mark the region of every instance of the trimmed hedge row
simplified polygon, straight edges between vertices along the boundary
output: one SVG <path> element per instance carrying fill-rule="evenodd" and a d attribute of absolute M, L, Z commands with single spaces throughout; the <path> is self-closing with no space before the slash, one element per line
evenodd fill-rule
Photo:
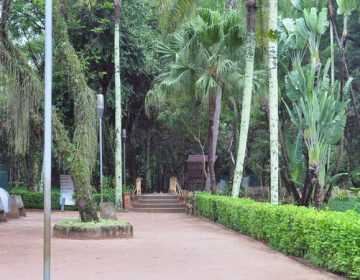
<path fill-rule="evenodd" d="M 9 195 L 21 195 L 22 197 L 25 208 L 30 209 L 44 209 L 44 192 L 31 192 L 24 188 L 14 188 L 9 191 Z M 61 210 L 60 199 L 61 195 L 59 189 L 52 189 L 51 198 L 51 208 L 54 210 Z M 114 201 L 115 195 L 114 190 L 110 189 L 104 189 L 103 198 L 105 202 Z M 96 203 L 99 203 L 101 199 L 101 195 L 98 193 L 93 193 L 93 198 Z M 76 206 L 65 206 L 65 210 L 78 210 Z"/>
<path fill-rule="evenodd" d="M 330 211 L 318 211 L 314 209 L 290 205 L 274 206 L 268 203 L 255 202 L 249 199 L 239 199 L 228 197 L 201 193 L 196 195 L 196 210 L 198 214 L 254 238 L 264 241 L 274 248 L 286 254 L 306 258 L 316 265 L 331 271 L 347 275 L 353 278 L 360 279 L 360 215 L 353 210 L 345 213 Z"/>
<path fill-rule="evenodd" d="M 42 192 L 31 192 L 24 188 L 12 188 L 14 189 L 10 189 L 9 194 L 12 195 L 21 195 L 22 197 L 25 208 L 30 209 L 43 209 L 44 207 L 44 193 Z M 58 210 L 61 208 L 60 203 L 60 191 L 58 190 L 52 190 L 51 197 L 51 206 L 53 210 Z"/>

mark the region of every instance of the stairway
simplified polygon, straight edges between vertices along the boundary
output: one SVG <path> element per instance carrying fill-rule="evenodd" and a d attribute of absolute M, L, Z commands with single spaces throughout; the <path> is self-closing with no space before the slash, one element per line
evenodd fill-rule
<path fill-rule="evenodd" d="M 137 212 L 160 213 L 186 213 L 186 208 L 185 204 L 181 202 L 179 196 L 171 194 L 163 193 L 165 194 L 145 194 L 138 196 L 137 200 L 132 203 L 132 210 L 130 211 Z"/>

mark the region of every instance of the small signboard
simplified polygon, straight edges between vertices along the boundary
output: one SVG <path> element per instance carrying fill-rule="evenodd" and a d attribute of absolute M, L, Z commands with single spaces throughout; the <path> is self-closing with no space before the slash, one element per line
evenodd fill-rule
<path fill-rule="evenodd" d="M 0 188 L 3 188 L 4 190 L 8 190 L 8 175 L 7 171 L 0 171 Z"/>
<path fill-rule="evenodd" d="M 60 190 L 61 194 L 60 201 L 60 206 L 62 203 L 62 199 L 65 198 L 65 205 L 75 205 L 76 203 L 73 197 L 74 193 L 74 185 L 72 179 L 70 175 L 60 175 Z"/>

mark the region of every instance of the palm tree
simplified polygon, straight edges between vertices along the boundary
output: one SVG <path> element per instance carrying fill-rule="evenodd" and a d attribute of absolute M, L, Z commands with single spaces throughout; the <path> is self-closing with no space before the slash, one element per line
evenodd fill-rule
<path fill-rule="evenodd" d="M 278 76 L 277 63 L 277 42 L 278 38 L 277 33 L 277 0 L 270 0 L 269 3 L 269 72 L 269 107 L 270 115 L 269 119 L 270 139 L 270 146 L 271 168 L 271 203 L 278 204 L 278 182 L 279 184 L 278 175 L 279 171 L 278 154 L 279 141 L 278 136 L 278 81 L 277 74 Z"/>
<path fill-rule="evenodd" d="M 122 129 L 121 123 L 122 119 L 121 94 L 120 63 L 120 16 L 122 0 L 114 0 L 115 15 L 114 48 L 114 54 L 115 76 L 115 115 L 116 137 L 115 165 L 115 176 L 116 180 L 115 195 L 115 205 L 118 209 L 122 207 L 122 158 L 121 127 Z"/>
<path fill-rule="evenodd" d="M 195 11 L 198 4 L 198 0 L 158 0 L 159 18 L 159 27 L 163 34 L 174 32 L 176 29 L 182 22 L 186 17 L 190 15 Z"/>
<path fill-rule="evenodd" d="M 316 64 L 314 61 L 307 67 L 307 71 L 296 62 L 298 64 L 295 70 L 289 73 L 286 78 L 288 84 L 287 91 L 287 95 L 291 101 L 291 107 L 287 105 L 288 110 L 291 120 L 299 130 L 303 137 L 308 154 L 307 176 L 314 192 L 314 204 L 318 209 L 321 205 L 321 196 L 323 192 L 325 184 L 326 166 L 329 146 L 337 143 L 341 137 L 345 126 L 347 101 L 339 101 L 340 91 L 339 82 L 335 83 L 334 87 L 330 86 L 329 78 L 327 74 L 330 66 L 330 59 L 323 71 L 315 72 Z M 316 81 L 316 74 L 324 76 Z M 316 86 L 312 86 L 314 82 Z"/>
<path fill-rule="evenodd" d="M 163 72 L 156 80 L 155 86 L 147 97 L 147 102 L 148 106 L 155 103 L 164 98 L 169 98 L 169 93 L 173 99 L 177 94 L 181 95 L 187 93 L 194 94 L 194 98 L 208 101 L 209 111 L 208 144 L 209 164 L 211 192 L 216 193 L 216 183 L 214 166 L 215 162 L 220 119 L 222 97 L 225 91 L 236 91 L 241 83 L 241 75 L 236 62 L 242 41 L 242 31 L 238 14 L 234 12 L 229 12 L 223 20 L 220 13 L 205 9 L 200 9 L 198 17 L 189 24 L 185 24 L 181 30 L 172 36 L 167 44 L 160 44 L 158 51 L 160 59 L 165 66 Z"/>
<path fill-rule="evenodd" d="M 323 69 L 320 59 L 319 48 L 321 35 L 325 33 L 328 24 L 327 19 L 327 9 L 322 9 L 320 13 L 315 7 L 309 9 L 304 9 L 304 18 L 300 18 L 295 20 L 289 19 L 283 21 L 289 34 L 287 42 L 295 48 L 294 54 L 292 56 L 292 71 L 286 75 L 286 92 L 288 100 L 286 106 L 291 120 L 299 130 L 300 135 L 302 135 L 307 151 L 307 172 L 302 197 L 303 204 L 307 204 L 313 192 L 314 206 L 320 208 L 323 198 L 323 193 L 325 185 L 326 171 L 326 165 L 328 154 L 329 146 L 337 143 L 343 134 L 346 120 L 346 109 L 348 101 L 340 101 L 340 87 L 338 82 L 331 82 L 328 76 L 331 60 L 329 60 Z M 304 46 L 308 47 L 310 55 L 310 63 L 304 66 L 302 62 L 305 55 Z M 350 87 L 351 79 L 348 79 L 344 92 L 347 93 Z M 305 188 L 308 184 L 310 188 Z"/>
<path fill-rule="evenodd" d="M 254 67 L 255 51 L 256 40 L 255 37 L 255 28 L 256 4 L 256 0 L 247 0 L 246 4 L 247 10 L 247 34 L 245 63 L 245 75 L 244 90 L 242 108 L 239 142 L 233 181 L 232 196 L 234 197 L 238 197 L 240 192 L 240 187 L 242 179 L 243 173 L 245 156 L 249 125 L 250 117 L 250 112 L 252 96 Z"/>
<path fill-rule="evenodd" d="M 221 0 L 223 1 L 215 0 L 157 0 L 157 4 L 159 13 L 159 26 L 161 31 L 163 35 L 174 32 L 186 19 L 191 19 L 197 16 L 197 8 L 201 7 L 223 12 L 223 11 L 228 10 L 234 10 L 238 8 L 238 4 L 239 0 Z"/>

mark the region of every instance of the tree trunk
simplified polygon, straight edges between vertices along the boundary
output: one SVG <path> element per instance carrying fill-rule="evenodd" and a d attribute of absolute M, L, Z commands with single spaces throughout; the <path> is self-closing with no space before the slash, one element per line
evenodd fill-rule
<path fill-rule="evenodd" d="M 145 189 L 150 192 L 152 192 L 152 188 L 151 180 L 152 176 L 151 175 L 152 173 L 150 159 L 151 137 L 150 134 L 147 138 L 146 153 L 145 172 Z"/>
<path fill-rule="evenodd" d="M 247 0 L 247 40 L 246 55 L 245 59 L 246 63 L 245 68 L 245 74 L 244 89 L 241 118 L 239 142 L 237 156 L 233 182 L 232 197 L 238 197 L 240 192 L 240 187 L 242 179 L 244 166 L 245 157 L 249 126 L 251 109 L 253 82 L 254 63 L 255 53 L 255 27 L 256 5 L 256 0 Z"/>
<path fill-rule="evenodd" d="M 209 101 L 209 120 L 208 143 L 208 161 L 210 180 L 210 189 L 213 194 L 217 193 L 216 192 L 216 180 L 215 167 L 216 153 L 217 145 L 219 130 L 220 117 L 221 109 L 221 102 L 222 94 L 221 90 L 213 89 L 210 96 Z"/>
<path fill-rule="evenodd" d="M 283 137 L 283 132 L 281 122 L 280 125 L 280 132 L 279 134 L 280 146 L 284 161 L 285 165 L 284 169 L 282 173 L 283 181 L 287 190 L 288 190 L 289 194 L 291 194 L 296 203 L 299 204 L 301 203 L 301 199 L 297 189 L 294 183 L 289 180 L 291 172 L 290 170 L 290 166 L 288 156 L 286 152 L 285 145 Z"/>
<path fill-rule="evenodd" d="M 304 183 L 304 187 L 302 193 L 301 205 L 305 206 L 309 206 L 312 192 L 313 190 L 314 185 L 312 181 L 313 176 L 311 173 L 311 172 L 309 164 L 309 159 L 307 153 L 306 155 L 306 175 Z"/>
<path fill-rule="evenodd" d="M 323 188 L 320 184 L 319 182 L 319 178 L 317 176 L 315 180 L 314 178 L 315 183 L 314 184 L 315 189 L 314 194 L 314 207 L 319 210 L 320 210 L 322 205 L 322 201 L 321 197 L 322 197 Z"/>
<path fill-rule="evenodd" d="M 10 13 L 11 0 L 3 0 L 1 16 L 0 27 L 0 39 L 6 36 L 6 28 L 8 21 Z"/>
<path fill-rule="evenodd" d="M 53 118 L 53 139 L 57 152 L 64 160 L 64 165 L 68 168 L 76 189 L 76 198 L 79 209 L 80 218 L 84 222 L 98 221 L 96 207 L 91 195 L 92 188 L 90 184 L 90 171 L 80 152 L 76 149 L 74 144 L 70 142 L 69 136 L 63 125 L 60 121 L 54 109 Z"/>
<path fill-rule="evenodd" d="M 279 166 L 278 153 L 279 141 L 278 137 L 279 133 L 278 124 L 278 83 L 277 52 L 277 42 L 278 38 L 277 27 L 277 8 L 277 0 L 270 0 L 269 3 L 269 112 L 270 146 L 271 170 L 271 203 L 277 205 L 279 202 L 279 180 L 278 176 L 279 172 Z"/>
<path fill-rule="evenodd" d="M 115 119 L 116 141 L 115 164 L 115 176 L 116 180 L 115 195 L 115 206 L 118 208 L 122 208 L 122 156 L 121 133 L 122 125 L 121 127 L 122 117 L 121 94 L 120 63 L 120 16 L 122 0 L 114 0 L 115 8 L 115 25 L 114 48 L 114 54 L 115 76 Z"/>
<path fill-rule="evenodd" d="M 88 87 L 86 81 L 84 74 L 75 50 L 70 42 L 67 30 L 67 25 L 64 19 L 64 16 L 60 14 L 59 2 L 54 1 L 54 33 L 57 50 L 57 53 L 65 63 L 70 85 L 71 92 L 74 96 L 74 108 L 75 128 L 72 141 L 70 141 L 67 133 L 59 121 L 56 122 L 56 114 L 54 114 L 54 133 L 58 134 L 53 138 L 59 153 L 66 163 L 75 185 L 77 202 L 81 219 L 84 222 L 97 221 L 98 219 L 95 204 L 92 199 L 91 174 L 96 160 L 97 144 L 96 115 L 96 93 Z"/>

